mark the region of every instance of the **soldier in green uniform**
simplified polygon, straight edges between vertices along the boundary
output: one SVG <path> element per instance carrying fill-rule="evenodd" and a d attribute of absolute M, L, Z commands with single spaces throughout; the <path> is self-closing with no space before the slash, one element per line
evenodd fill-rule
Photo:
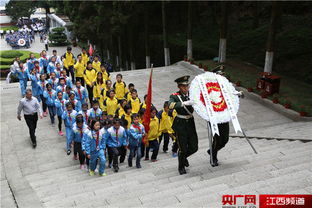
<path fill-rule="evenodd" d="M 192 114 L 194 110 L 192 106 L 193 102 L 189 100 L 188 94 L 189 88 L 189 80 L 190 76 L 184 76 L 175 80 L 178 85 L 179 91 L 170 95 L 169 102 L 169 109 L 176 109 L 177 115 L 173 122 L 172 127 L 176 134 L 177 138 L 177 142 L 179 147 L 178 160 L 179 165 L 178 166 L 178 170 L 181 175 L 186 173 L 185 167 L 188 167 L 189 165 L 187 158 L 198 150 L 198 138 L 194 121 L 194 118 Z"/>

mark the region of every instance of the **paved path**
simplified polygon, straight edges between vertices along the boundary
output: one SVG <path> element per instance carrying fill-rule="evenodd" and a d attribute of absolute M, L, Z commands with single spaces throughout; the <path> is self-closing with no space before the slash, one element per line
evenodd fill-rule
<path fill-rule="evenodd" d="M 43 42 L 42 44 L 40 41 L 39 35 L 37 35 L 33 44 L 31 44 L 31 47 L 27 49 L 26 48 L 22 48 L 19 50 L 25 50 L 34 52 L 39 53 L 43 50 L 45 50 L 45 46 Z M 48 55 L 51 55 L 54 49 L 58 51 L 58 55 L 63 55 L 66 51 L 66 46 L 62 47 L 49 47 Z M 0 39 L 0 50 L 12 50 L 12 48 L 8 45 L 4 39 Z M 78 47 L 72 47 L 72 52 L 75 56 L 81 52 L 81 49 Z"/>
<path fill-rule="evenodd" d="M 160 153 L 158 162 L 154 163 L 142 161 L 143 169 L 130 168 L 125 164 L 120 165 L 120 172 L 115 174 L 108 168 L 106 177 L 90 176 L 84 171 L 78 169 L 78 162 L 65 154 L 65 137 L 58 136 L 56 127 L 50 126 L 48 117 L 39 121 L 37 133 L 38 145 L 34 151 L 31 147 L 27 128 L 24 119 L 20 122 L 16 118 L 16 109 L 20 96 L 18 84 L 5 84 L 1 81 L 1 162 L 2 166 L 1 183 L 1 197 L 2 207 L 13 207 L 17 204 L 22 207 L 102 207 L 107 205 L 117 207 L 149 207 L 153 206 L 182 207 L 220 207 L 222 194 L 297 193 L 312 193 L 311 166 L 311 154 L 312 142 L 303 143 L 299 141 L 256 139 L 251 140 L 260 154 L 255 155 L 245 140 L 238 138 L 231 138 L 227 146 L 221 151 L 219 156 L 220 166 L 213 168 L 209 165 L 206 151 L 208 147 L 206 123 L 196 115 L 196 126 L 199 137 L 199 151 L 189 159 L 191 166 L 187 169 L 188 174 L 180 176 L 177 171 L 177 159 L 172 157 L 168 154 Z M 279 127 L 285 125 L 289 128 L 297 123 L 249 99 L 242 99 L 238 117 L 244 129 L 249 131 L 273 129 L 272 125 Z M 176 91 L 176 84 L 172 81 L 177 77 L 188 74 L 194 77 L 198 72 L 187 69 L 181 66 L 173 66 L 154 69 L 153 102 L 159 109 L 172 92 Z M 134 82 L 141 98 L 146 94 L 149 69 L 123 72 L 126 83 Z M 301 133 L 289 130 L 289 135 Z"/>

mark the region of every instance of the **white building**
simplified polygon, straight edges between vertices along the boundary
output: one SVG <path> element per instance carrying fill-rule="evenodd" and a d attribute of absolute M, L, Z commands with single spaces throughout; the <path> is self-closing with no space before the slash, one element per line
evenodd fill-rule
<path fill-rule="evenodd" d="M 65 29 L 65 31 L 64 31 L 69 41 L 72 40 L 73 37 L 71 32 L 69 31 L 68 27 L 72 25 L 72 21 L 71 23 L 68 17 L 64 15 L 48 14 L 48 15 L 50 22 L 50 32 L 53 28 L 60 27 L 64 27 Z"/>

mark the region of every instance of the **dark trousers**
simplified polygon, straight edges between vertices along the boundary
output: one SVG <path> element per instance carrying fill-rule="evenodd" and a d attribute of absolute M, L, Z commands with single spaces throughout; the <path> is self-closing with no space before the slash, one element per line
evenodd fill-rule
<path fill-rule="evenodd" d="M 48 50 L 48 44 L 45 44 L 45 48 L 47 52 Z"/>
<path fill-rule="evenodd" d="M 145 153 L 145 148 L 146 148 L 144 143 L 142 141 L 141 146 L 141 157 L 144 157 Z"/>
<path fill-rule="evenodd" d="M 125 158 L 126 154 L 126 148 L 123 146 L 119 147 L 108 147 L 108 153 L 109 163 L 110 165 L 113 161 L 113 167 L 118 167 L 118 156 L 120 156 L 120 162 L 123 162 Z"/>
<path fill-rule="evenodd" d="M 51 123 L 54 124 L 55 122 L 56 109 L 55 106 L 48 106 L 48 109 L 50 117 Z"/>
<path fill-rule="evenodd" d="M 156 160 L 158 155 L 159 147 L 159 145 L 157 139 L 151 141 L 149 141 L 149 145 L 146 147 L 145 158 L 148 159 L 149 157 L 149 152 L 151 148 L 152 150 L 152 154 L 151 158 L 152 160 Z"/>
<path fill-rule="evenodd" d="M 64 67 L 66 71 L 67 76 L 69 77 L 70 74 L 71 76 L 73 85 L 75 83 L 74 74 L 74 67 L 72 66 L 67 67 L 69 68 Z"/>
<path fill-rule="evenodd" d="M 174 141 L 172 145 L 172 151 L 173 153 L 177 153 L 178 149 L 178 145 L 176 141 Z"/>
<path fill-rule="evenodd" d="M 81 142 L 74 142 L 74 155 L 77 155 L 78 152 L 79 156 L 80 165 L 83 165 L 85 160 L 85 155 L 83 153 L 81 146 Z"/>
<path fill-rule="evenodd" d="M 40 95 L 41 100 L 42 102 L 42 106 L 43 112 L 46 112 L 47 108 L 46 101 L 46 97 L 45 99 L 43 95 Z"/>
<path fill-rule="evenodd" d="M 60 116 L 58 116 L 58 128 L 60 132 L 62 129 L 62 117 Z"/>
<path fill-rule="evenodd" d="M 85 82 L 83 77 L 76 77 L 76 81 L 80 81 L 82 86 L 85 86 Z"/>
<path fill-rule="evenodd" d="M 27 125 L 29 129 L 29 133 L 31 138 L 32 143 L 34 143 L 35 145 L 36 141 L 35 130 L 36 130 L 38 118 L 38 114 L 36 113 L 33 115 L 24 115 L 25 120 Z"/>
<path fill-rule="evenodd" d="M 229 122 L 225 123 L 218 124 L 219 134 L 221 135 L 214 135 L 213 140 L 212 146 L 213 148 L 213 154 L 216 158 L 217 155 L 217 152 L 222 149 L 226 145 L 229 140 Z"/>
<path fill-rule="evenodd" d="M 129 166 L 132 166 L 132 160 L 135 155 L 136 155 L 136 167 L 139 167 L 140 166 L 141 154 L 141 146 L 140 144 L 137 146 L 130 146 L 130 151 L 128 159 L 128 162 Z"/>
<path fill-rule="evenodd" d="M 88 95 L 91 107 L 92 107 L 92 102 L 93 104 L 92 100 L 93 102 L 93 87 L 91 87 L 87 85 L 87 87 Z"/>
<path fill-rule="evenodd" d="M 162 133 L 162 134 L 159 138 L 159 146 L 161 143 L 163 137 L 164 139 L 163 150 L 164 152 L 168 151 L 169 139 L 170 138 L 168 133 Z"/>

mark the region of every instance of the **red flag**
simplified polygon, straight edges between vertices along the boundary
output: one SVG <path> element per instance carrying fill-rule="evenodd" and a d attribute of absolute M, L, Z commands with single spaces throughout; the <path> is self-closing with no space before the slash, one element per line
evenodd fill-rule
<path fill-rule="evenodd" d="M 148 85 L 148 89 L 146 101 L 146 108 L 143 119 L 143 123 L 145 130 L 146 134 L 148 133 L 149 129 L 150 119 L 151 115 L 152 93 L 152 79 L 153 69 L 152 67 L 150 74 L 149 82 Z M 145 138 L 144 137 L 143 142 L 146 143 L 147 138 Z"/>
<path fill-rule="evenodd" d="M 89 51 L 89 56 L 93 56 L 92 55 L 94 51 L 91 44 L 90 44 L 89 49 L 88 53 Z"/>

